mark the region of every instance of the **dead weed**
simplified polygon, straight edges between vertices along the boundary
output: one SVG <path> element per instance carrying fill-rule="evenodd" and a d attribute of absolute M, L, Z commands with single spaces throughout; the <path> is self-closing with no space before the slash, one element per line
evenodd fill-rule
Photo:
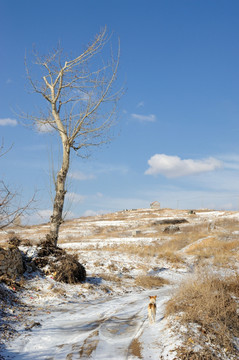
<path fill-rule="evenodd" d="M 206 343 L 213 344 L 214 347 L 221 347 L 232 354 L 235 352 L 233 337 L 239 337 L 239 321 L 238 304 L 235 298 L 239 293 L 238 275 L 225 278 L 220 278 L 206 269 L 200 271 L 195 278 L 191 278 L 186 282 L 182 284 L 177 292 L 170 301 L 166 304 L 166 316 L 176 313 L 179 317 L 179 321 L 183 323 L 187 328 L 194 343 L 202 342 L 204 348 L 206 348 Z M 198 329 L 196 336 L 191 330 L 192 324 L 196 324 Z"/>
<path fill-rule="evenodd" d="M 135 285 L 148 289 L 159 287 L 169 284 L 169 281 L 163 278 L 159 277 L 152 276 L 146 275 L 140 275 L 135 278 Z"/>
<path fill-rule="evenodd" d="M 228 265 L 228 261 L 232 258 L 237 255 L 237 251 L 239 248 L 239 240 L 228 241 L 225 239 L 219 239 L 217 235 L 209 238 L 206 238 L 199 242 L 190 246 L 185 252 L 190 255 L 197 255 L 200 259 L 205 258 L 214 258 L 214 265 Z"/>

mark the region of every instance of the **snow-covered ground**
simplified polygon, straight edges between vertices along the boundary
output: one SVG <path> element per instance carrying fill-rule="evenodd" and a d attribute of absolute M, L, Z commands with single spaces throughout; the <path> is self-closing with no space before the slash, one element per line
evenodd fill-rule
<path fill-rule="evenodd" d="M 163 306 L 166 300 L 170 298 L 171 286 L 153 291 L 158 297 L 158 309 L 156 322 L 151 326 L 147 319 L 147 298 L 151 291 L 134 292 L 117 296 L 83 301 L 77 298 L 53 304 L 49 304 L 47 299 L 39 303 L 40 308 L 33 321 L 41 324 L 27 331 L 20 327 L 20 334 L 16 339 L 6 346 L 6 350 L 2 352 L 3 356 L 13 359 L 102 359 L 135 359 L 139 358 L 148 359 L 158 359 L 164 352 L 169 354 L 169 348 L 174 349 L 177 340 L 166 326 L 166 322 L 163 317 Z M 138 343 L 138 349 L 134 348 L 134 343 Z M 168 359 L 174 359 L 172 352 Z"/>
<path fill-rule="evenodd" d="M 18 329 L 19 335 L 12 341 L 6 344 L 1 354 L 7 358 L 16 360 L 25 359 L 116 359 L 159 359 L 159 356 L 167 356 L 167 359 L 175 359 L 173 350 L 180 341 L 167 327 L 167 321 L 164 317 L 164 304 L 171 296 L 175 287 L 189 271 L 185 269 L 173 269 L 164 266 L 156 267 L 157 261 L 148 266 L 148 275 L 160 276 L 168 280 L 170 284 L 157 289 L 145 290 L 134 285 L 134 278 L 145 272 L 140 267 L 140 259 L 136 257 L 132 259 L 127 255 L 100 253 L 96 251 L 92 251 L 88 260 L 89 254 L 80 252 L 80 259 L 87 263 L 88 274 L 87 281 L 83 284 L 76 285 L 60 284 L 55 281 L 52 276 L 42 277 L 36 275 L 28 282 L 20 300 L 34 307 L 33 315 L 25 322 L 21 323 Z M 156 322 L 151 325 L 147 318 L 148 295 L 157 295 L 157 313 Z M 120 282 L 125 262 L 130 270 L 130 275 L 128 281 Z M 116 280 L 103 280 L 102 273 L 111 275 L 115 273 Z M 96 271 L 94 263 L 99 263 Z M 76 247 L 80 248 L 80 244 L 75 242 Z M 34 323 L 39 325 L 31 327 Z"/>
<path fill-rule="evenodd" d="M 121 251 L 121 246 L 135 244 L 143 247 L 162 239 L 162 225 L 159 231 L 157 221 L 165 219 L 182 218 L 188 220 L 186 226 L 209 223 L 223 217 L 239 219 L 238 213 L 215 212 L 207 211 L 192 215 L 185 211 L 166 211 L 141 210 L 133 212 L 118 213 L 94 218 L 80 219 L 65 223 L 62 228 L 60 238 L 60 246 L 70 252 L 78 254 L 79 260 L 87 269 L 87 280 L 84 284 L 70 285 L 56 282 L 51 274 L 43 277 L 35 273 L 26 282 L 24 290 L 19 293 L 21 300 L 33 308 L 32 315 L 17 324 L 18 335 L 10 341 L 6 341 L 0 352 L 0 359 L 29 359 L 68 360 L 81 359 L 112 360 L 159 359 L 176 360 L 176 350 L 183 342 L 179 332 L 173 330 L 172 324 L 164 316 L 164 308 L 167 301 L 171 298 L 181 281 L 192 274 L 194 270 L 193 258 L 188 255 L 183 264 L 177 265 L 153 256 L 144 257 Z M 166 285 L 148 290 L 137 284 L 136 279 L 141 276 L 152 276 L 162 278 L 168 281 Z M 155 324 L 150 324 L 147 318 L 148 295 L 157 295 L 157 315 Z M 36 240 L 38 234 L 30 229 L 14 229 L 15 233 Z M 34 256 L 34 247 L 22 246 L 22 250 L 30 256 Z M 45 227 L 39 229 L 39 234 L 44 234 Z M 129 231 L 128 236 L 120 236 L 124 231 Z M 102 248 L 114 246 L 110 251 Z"/>

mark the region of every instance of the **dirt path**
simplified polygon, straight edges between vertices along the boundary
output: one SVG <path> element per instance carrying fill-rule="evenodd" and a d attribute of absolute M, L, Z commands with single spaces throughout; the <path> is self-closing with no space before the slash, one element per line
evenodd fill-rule
<path fill-rule="evenodd" d="M 153 292 L 145 291 L 143 292 L 130 295 L 98 301 L 86 302 L 71 302 L 60 304 L 56 307 L 49 308 L 48 313 L 37 314 L 34 318 L 34 322 L 39 322 L 42 326 L 36 326 L 29 330 L 22 329 L 18 338 L 8 345 L 3 355 L 8 359 L 22 360 L 33 359 L 58 360 L 65 359 L 69 360 L 78 359 L 100 359 L 105 360 L 110 359 L 118 360 L 143 358 L 142 351 L 144 345 L 139 338 L 144 332 L 147 336 L 147 328 L 150 330 L 147 318 L 147 310 L 148 294 Z M 171 289 L 167 287 L 154 291 L 159 297 L 157 322 L 160 321 L 162 305 L 168 297 Z"/>

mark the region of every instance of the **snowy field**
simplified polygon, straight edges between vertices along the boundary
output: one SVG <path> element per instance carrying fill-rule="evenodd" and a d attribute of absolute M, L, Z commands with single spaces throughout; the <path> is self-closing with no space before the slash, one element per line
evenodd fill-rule
<path fill-rule="evenodd" d="M 177 251 L 185 260 L 180 263 L 171 262 L 165 257 L 160 258 L 151 254 L 131 253 L 131 246 L 142 248 L 170 240 L 174 235 L 164 233 L 165 227 L 161 222 L 168 219 L 183 219 L 187 221 L 179 225 L 180 229 L 177 241 L 184 230 L 188 238 L 196 227 L 203 228 L 209 239 L 219 226 L 216 222 L 220 219 L 220 231 L 226 231 L 223 226 L 225 219 L 239 220 L 239 212 L 201 211 L 194 215 L 185 211 L 161 210 L 137 210 L 105 215 L 93 218 L 84 218 L 65 223 L 62 227 L 59 245 L 71 253 L 77 253 L 80 262 L 86 267 L 87 279 L 83 284 L 72 285 L 56 282 L 52 274 L 42 277 L 35 273 L 30 275 L 19 295 L 24 303 L 32 307 L 32 313 L 22 321 L 15 321 L 15 327 L 19 333 L 10 340 L 5 341 L 0 351 L 0 359 L 44 359 L 53 360 L 94 359 L 99 360 L 113 359 L 118 360 L 129 359 L 178 360 L 176 349 L 184 343 L 181 334 L 177 329 L 177 323 L 164 316 L 165 305 L 175 292 L 181 282 L 194 273 L 197 262 L 194 256 L 187 254 L 188 245 Z M 42 228 L 14 229 L 14 233 L 35 242 L 48 231 L 45 224 Z M 147 316 L 148 295 L 157 295 L 157 309 L 156 322 L 150 325 Z M 148 277 L 165 279 L 163 286 L 148 288 L 140 283 L 141 277 Z M 34 258 L 35 246 L 22 246 L 21 250 Z M 238 237 L 238 231 L 233 229 L 232 234 L 233 238 Z"/>

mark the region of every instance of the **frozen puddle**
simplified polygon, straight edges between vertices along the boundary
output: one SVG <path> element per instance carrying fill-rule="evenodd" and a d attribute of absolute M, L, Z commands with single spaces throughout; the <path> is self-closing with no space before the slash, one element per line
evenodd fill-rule
<path fill-rule="evenodd" d="M 147 339 L 152 336 L 152 332 L 148 323 L 147 314 L 148 295 L 153 291 L 145 291 L 130 295 L 98 301 L 94 301 L 86 303 L 79 302 L 60 304 L 54 307 L 54 309 L 49 308 L 49 313 L 45 314 L 40 314 L 34 317 L 34 321 L 39 322 L 42 326 L 34 327 L 29 331 L 22 329 L 19 336 L 14 341 L 7 345 L 6 349 L 3 354 L 8 359 L 22 360 L 31 359 L 59 360 L 64 359 L 70 360 L 79 359 L 100 359 L 104 360 L 111 359 L 117 360 L 126 359 L 135 359 L 140 358 L 131 353 L 130 347 L 135 339 L 139 340 L 140 336 L 144 339 L 141 345 L 143 353 L 144 341 L 147 346 L 147 351 L 150 351 Z M 158 306 L 156 322 L 152 327 L 160 326 L 162 314 L 163 304 L 169 297 L 172 288 L 168 286 L 153 292 L 158 296 Z M 158 359 L 158 352 L 153 351 L 150 359 Z M 155 335 L 158 338 L 160 334 L 156 331 Z"/>

